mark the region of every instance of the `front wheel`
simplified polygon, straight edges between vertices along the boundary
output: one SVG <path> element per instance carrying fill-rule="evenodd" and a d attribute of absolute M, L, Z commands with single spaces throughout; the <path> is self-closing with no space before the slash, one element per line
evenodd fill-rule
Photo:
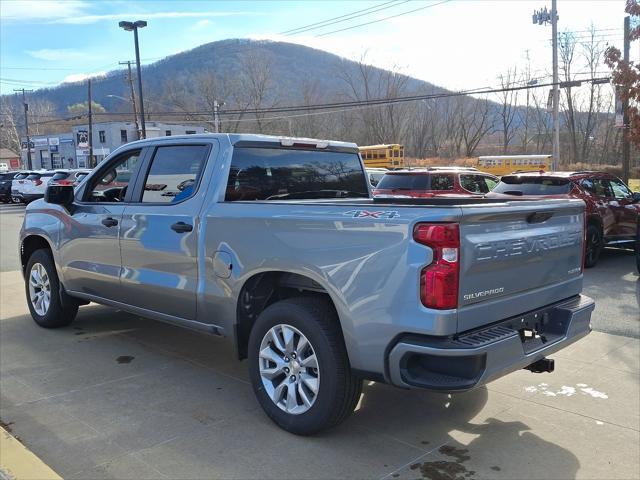
<path fill-rule="evenodd" d="M 284 300 L 271 305 L 260 314 L 251 332 L 249 342 L 249 371 L 255 395 L 266 414 L 280 427 L 294 434 L 310 435 L 339 424 L 354 410 L 361 393 L 362 381 L 352 373 L 335 311 L 326 299 L 306 297 Z"/>
<path fill-rule="evenodd" d="M 75 319 L 78 309 L 78 304 L 73 301 L 63 307 L 60 296 L 60 284 L 51 254 L 48 250 L 40 249 L 33 252 L 28 261 L 25 272 L 25 286 L 28 306 L 32 317 L 39 326 L 46 328 L 56 328 L 69 325 Z"/>
<path fill-rule="evenodd" d="M 587 226 L 587 233 L 585 255 L 585 267 L 590 268 L 595 266 L 598 260 L 603 247 L 603 241 L 601 229 L 597 226 L 592 224 Z"/>

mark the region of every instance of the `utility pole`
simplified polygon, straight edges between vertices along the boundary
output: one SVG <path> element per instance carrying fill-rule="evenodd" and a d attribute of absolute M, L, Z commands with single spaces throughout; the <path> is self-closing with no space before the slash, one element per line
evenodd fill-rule
<path fill-rule="evenodd" d="M 622 179 L 625 183 L 629 183 L 630 167 L 630 138 L 629 140 L 630 127 L 628 92 L 625 92 L 623 104 L 623 138 Z M 628 16 L 624 18 L 624 45 L 623 58 L 626 65 L 629 65 L 630 53 L 630 17 Z"/>
<path fill-rule="evenodd" d="M 552 116 L 553 130 L 553 156 L 552 169 L 556 171 L 559 166 L 560 147 L 559 142 L 559 96 L 560 92 L 559 88 L 558 65 L 558 55 L 557 51 L 558 45 L 558 39 L 557 24 L 559 17 L 557 14 L 557 0 L 552 0 L 552 7 L 550 12 L 545 8 L 534 12 L 533 17 L 533 24 L 544 25 L 551 22 L 552 28 L 552 53 L 553 75 L 553 86 L 552 90 L 553 112 Z"/>
<path fill-rule="evenodd" d="M 93 134 L 92 111 L 92 85 L 90 77 L 87 81 L 88 81 L 88 119 L 89 123 L 88 132 L 89 158 L 89 167 L 94 168 L 95 166 L 94 162 L 93 147 Z"/>
<path fill-rule="evenodd" d="M 130 96 L 133 110 L 134 118 L 138 139 L 142 138 L 139 124 L 138 119 L 136 103 L 135 94 L 135 90 L 133 84 L 132 74 L 131 67 L 131 61 L 122 61 L 124 62 L 119 62 L 120 66 L 126 64 L 128 68 L 128 75 L 127 79 L 129 84 L 130 90 Z"/>
<path fill-rule="evenodd" d="M 559 94 L 558 55 L 558 34 L 557 23 L 558 19 L 557 10 L 557 0 L 552 0 L 551 18 L 552 28 L 552 42 L 553 82 L 553 127 L 554 131 L 553 152 L 553 170 L 556 171 L 559 166 L 560 147 L 559 142 Z"/>
<path fill-rule="evenodd" d="M 214 100 L 213 110 L 214 118 L 214 129 L 215 133 L 219 133 L 220 131 L 219 106 L 220 108 L 220 106 L 217 100 Z"/>
<path fill-rule="evenodd" d="M 31 150 L 30 145 L 31 145 L 29 132 L 28 119 L 28 105 L 26 101 L 25 93 L 34 91 L 32 90 L 26 90 L 24 88 L 20 89 L 14 89 L 15 92 L 22 92 L 22 97 L 24 112 L 25 133 L 26 137 L 27 145 L 27 169 L 29 170 L 33 169 L 32 164 Z"/>

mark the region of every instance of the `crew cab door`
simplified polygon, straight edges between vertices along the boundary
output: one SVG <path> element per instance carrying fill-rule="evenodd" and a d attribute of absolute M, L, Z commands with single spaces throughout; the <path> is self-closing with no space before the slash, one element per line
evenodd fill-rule
<path fill-rule="evenodd" d="M 143 150 L 137 149 L 128 151 L 104 162 L 84 187 L 77 192 L 78 198 L 70 212 L 61 219 L 61 253 L 64 282 L 66 290 L 79 292 L 111 300 L 122 301 L 122 290 L 120 286 L 120 278 L 121 262 L 119 240 L 122 215 L 131 195 L 129 187 L 137 173 Z"/>
<path fill-rule="evenodd" d="M 164 143 L 152 149 L 146 159 L 133 193 L 134 202 L 126 207 L 123 213 L 120 240 L 123 269 L 120 276 L 126 304 L 183 319 L 195 320 L 198 280 L 198 216 L 203 200 L 207 185 L 201 184 L 202 173 L 211 148 L 210 144 L 184 142 L 180 144 Z"/>

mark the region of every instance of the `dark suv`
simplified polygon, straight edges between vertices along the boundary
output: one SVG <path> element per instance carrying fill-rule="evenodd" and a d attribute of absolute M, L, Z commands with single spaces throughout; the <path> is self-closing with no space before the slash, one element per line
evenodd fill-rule
<path fill-rule="evenodd" d="M 419 198 L 446 195 L 481 196 L 491 191 L 498 184 L 499 178 L 473 168 L 459 167 L 430 167 L 418 169 L 391 171 L 385 174 L 379 182 L 373 192 L 374 197 L 406 197 Z"/>
<path fill-rule="evenodd" d="M 11 192 L 12 180 L 21 172 L 14 171 L 8 172 L 0 173 L 0 202 L 5 203 L 9 203 L 12 201 Z"/>
<path fill-rule="evenodd" d="M 604 172 L 588 171 L 578 172 L 530 172 L 503 176 L 500 182 L 489 195 L 493 197 L 506 195 L 531 196 L 569 197 L 582 199 L 586 203 L 587 219 L 587 240 L 585 256 L 585 267 L 593 267 L 597 262 L 602 248 L 607 245 L 618 245 L 633 248 L 639 234 L 640 202 L 640 193 L 633 193 L 625 183 L 615 176 Z"/>

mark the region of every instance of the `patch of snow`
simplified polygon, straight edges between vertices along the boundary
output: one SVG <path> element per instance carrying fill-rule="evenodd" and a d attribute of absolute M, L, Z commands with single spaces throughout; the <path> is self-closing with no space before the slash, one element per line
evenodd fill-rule
<path fill-rule="evenodd" d="M 596 424 L 599 425 L 604 425 L 604 422 L 596 420 Z"/>
<path fill-rule="evenodd" d="M 594 398 L 608 399 L 608 395 L 602 392 L 600 392 L 596 390 L 591 387 L 586 387 L 588 388 L 581 388 L 581 391 L 585 394 L 590 395 Z"/>
<path fill-rule="evenodd" d="M 534 393 L 538 391 L 537 387 L 533 386 L 528 386 L 523 389 L 529 393 Z"/>
<path fill-rule="evenodd" d="M 588 386 L 588 385 L 583 383 L 579 383 L 575 385 L 578 387 L 583 388 Z"/>
<path fill-rule="evenodd" d="M 557 392 L 559 395 L 570 396 L 574 395 L 576 393 L 576 389 L 574 387 L 566 386 L 562 386 L 560 390 Z"/>

